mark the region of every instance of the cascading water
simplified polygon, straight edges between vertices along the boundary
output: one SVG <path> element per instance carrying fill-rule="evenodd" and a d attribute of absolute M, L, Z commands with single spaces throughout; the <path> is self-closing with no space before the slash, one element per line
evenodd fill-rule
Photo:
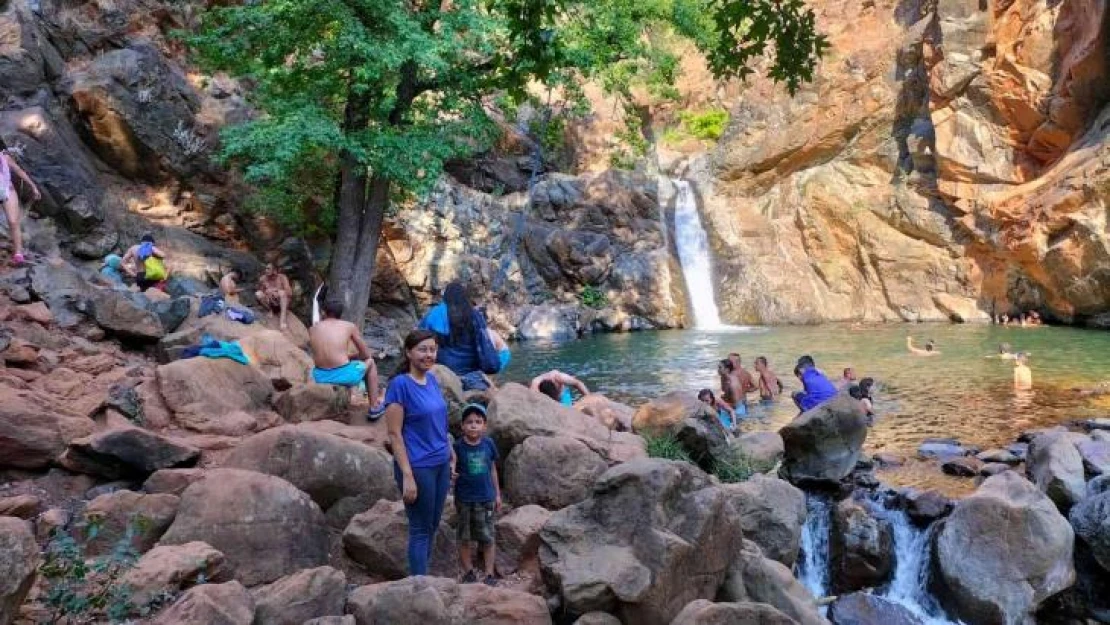
<path fill-rule="evenodd" d="M 709 248 L 707 234 L 701 223 L 696 196 L 690 182 L 683 180 L 675 180 L 676 195 L 675 208 L 675 244 L 687 287 L 696 327 L 703 329 L 721 328 L 721 324 L 717 305 L 715 299 Z"/>
<path fill-rule="evenodd" d="M 932 528 L 919 528 L 912 523 L 904 511 L 889 509 L 879 502 L 871 501 L 872 508 L 877 517 L 887 520 L 893 529 L 895 557 L 895 570 L 889 584 L 874 591 L 877 596 L 900 605 L 921 619 L 925 625 L 959 625 L 956 621 L 949 620 L 928 590 L 929 562 L 929 548 Z M 797 579 L 818 599 L 830 595 L 830 537 L 833 502 L 828 496 L 809 493 L 806 498 L 807 516 L 800 538 L 801 553 L 796 572 Z"/>

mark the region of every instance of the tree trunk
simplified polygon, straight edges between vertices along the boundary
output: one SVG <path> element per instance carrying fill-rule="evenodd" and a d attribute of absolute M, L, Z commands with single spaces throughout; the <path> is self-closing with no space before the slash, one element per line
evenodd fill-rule
<path fill-rule="evenodd" d="M 366 166 L 359 163 L 356 156 L 344 152 L 341 156 L 336 242 L 333 250 L 329 275 L 329 298 L 340 298 L 344 304 L 343 318 L 354 323 L 361 329 L 364 324 L 376 254 L 386 209 L 389 201 L 390 181 L 378 175 L 369 175 Z M 352 91 L 349 95 L 345 113 L 344 128 L 345 132 L 356 132 L 367 127 L 369 103 L 367 98 Z"/>

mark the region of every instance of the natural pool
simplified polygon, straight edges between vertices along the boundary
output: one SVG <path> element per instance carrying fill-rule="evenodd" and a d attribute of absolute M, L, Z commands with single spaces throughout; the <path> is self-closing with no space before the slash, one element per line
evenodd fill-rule
<path fill-rule="evenodd" d="M 1009 444 L 1020 431 L 1073 420 L 1110 414 L 1110 396 L 1090 397 L 1071 390 L 1110 382 L 1110 332 L 1050 327 L 1031 328 L 942 324 L 861 326 L 836 324 L 822 326 L 747 328 L 717 331 L 689 330 L 599 335 L 564 343 L 520 343 L 513 345 L 513 360 L 503 379 L 523 382 L 554 367 L 579 377 L 592 389 L 634 406 L 671 390 L 718 389 L 715 362 L 730 352 L 739 352 L 747 369 L 759 354 L 767 357 L 790 393 L 801 388 L 791 371 L 798 356 L 808 352 L 834 381 L 845 366 L 854 366 L 859 377 L 875 377 L 879 385 L 875 409 L 879 416 L 866 444 L 867 452 L 892 452 L 911 457 L 922 440 L 929 437 L 951 437 L 984 447 Z M 881 477 L 890 483 L 929 485 L 951 491 L 970 489 L 971 481 L 942 477 L 936 469 L 918 470 L 912 462 L 903 469 L 886 472 Z M 1035 384 L 1033 391 L 1017 392 L 1012 388 L 1012 362 L 990 357 L 1004 341 L 1016 351 L 1028 351 Z M 755 407 L 746 428 L 752 430 L 777 429 L 797 415 L 792 402 L 786 396 L 771 408 Z M 941 356 L 923 357 L 910 355 L 904 346 L 906 334 L 912 334 L 918 344 L 929 338 L 936 340 Z"/>

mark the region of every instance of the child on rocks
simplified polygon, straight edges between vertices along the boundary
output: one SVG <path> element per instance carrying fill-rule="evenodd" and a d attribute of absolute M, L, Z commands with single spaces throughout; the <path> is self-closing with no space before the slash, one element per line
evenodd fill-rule
<path fill-rule="evenodd" d="M 457 533 L 461 568 L 464 572 L 462 583 L 472 583 L 478 581 L 478 574 L 473 565 L 471 542 L 477 542 L 484 562 L 483 584 L 496 586 L 495 566 L 494 512 L 500 512 L 501 500 L 497 468 L 498 452 L 492 440 L 485 436 L 487 414 L 485 408 L 478 404 L 468 404 L 462 411 L 462 437 L 454 443 L 457 460 L 457 475 L 454 493 L 454 500 L 458 515 Z"/>

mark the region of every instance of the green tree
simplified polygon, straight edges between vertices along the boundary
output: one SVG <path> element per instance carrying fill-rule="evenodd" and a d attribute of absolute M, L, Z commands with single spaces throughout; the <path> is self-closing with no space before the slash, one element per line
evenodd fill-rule
<path fill-rule="evenodd" d="M 522 99 L 526 87 L 537 82 L 572 94 L 586 80 L 597 80 L 611 92 L 624 93 L 637 82 L 664 86 L 673 83 L 678 64 L 651 33 L 666 30 L 694 41 L 719 77 L 745 77 L 752 61 L 770 55 L 768 74 L 792 90 L 809 78 L 826 41 L 815 30 L 813 13 L 797 0 L 385 0 L 250 0 L 230 6 L 215 6 L 203 15 L 199 31 L 188 39 L 205 67 L 247 79 L 259 117 L 225 131 L 223 157 L 244 169 L 247 179 L 262 190 L 257 200 L 275 214 L 301 216 L 335 232 L 328 282 L 332 293 L 345 299 L 347 318 L 362 326 L 383 221 L 392 203 L 427 192 L 439 176 L 445 161 L 479 150 L 494 139 L 495 127 L 486 113 L 495 95 L 507 93 Z M 319 222 L 334 214 L 334 224 Z"/>

